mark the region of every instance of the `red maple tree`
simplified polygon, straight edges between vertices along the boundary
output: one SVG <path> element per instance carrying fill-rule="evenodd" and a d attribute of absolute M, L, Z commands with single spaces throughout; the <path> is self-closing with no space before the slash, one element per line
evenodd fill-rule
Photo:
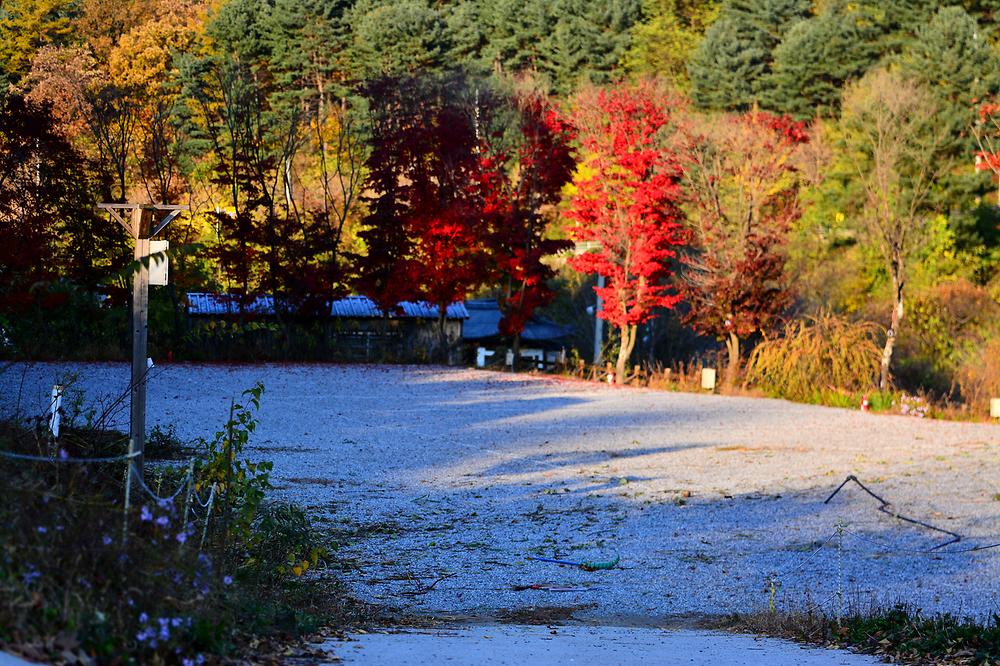
<path fill-rule="evenodd" d="M 356 288 L 371 298 L 385 314 L 395 311 L 402 300 L 424 300 L 438 309 L 439 354 L 444 354 L 448 343 L 445 333 L 446 309 L 485 279 L 484 246 L 480 215 L 473 199 L 470 184 L 475 178 L 477 158 L 473 109 L 468 109 L 461 79 L 409 77 L 370 82 L 368 89 L 372 136 L 366 185 L 368 209 L 364 230 L 359 234 L 366 244 L 367 253 L 355 258 L 360 268 Z"/>
<path fill-rule="evenodd" d="M 569 241 L 546 237 L 546 209 L 559 202 L 562 187 L 570 181 L 575 163 L 571 145 L 573 130 L 545 96 L 535 93 L 528 93 L 512 99 L 516 112 L 516 138 L 513 146 L 503 146 L 501 131 L 488 135 L 481 149 L 475 186 L 487 235 L 486 239 L 492 263 L 491 279 L 499 285 L 498 302 L 502 316 L 499 325 L 500 334 L 511 338 L 515 359 L 519 357 L 520 335 L 537 309 L 550 303 L 555 295 L 548 283 L 556 274 L 545 258 L 572 246 Z"/>
<path fill-rule="evenodd" d="M 687 155 L 687 189 L 692 206 L 689 218 L 691 249 L 682 259 L 685 267 L 677 286 L 690 307 L 683 319 L 698 331 L 724 340 L 729 356 L 724 382 L 731 386 L 738 376 L 741 356 L 741 340 L 772 327 L 789 304 L 791 298 L 784 277 L 785 259 L 783 249 L 790 226 L 801 214 L 798 198 L 799 181 L 794 156 L 799 146 L 809 140 L 804 125 L 784 116 L 776 116 L 754 109 L 743 114 L 717 118 L 692 134 Z"/>
<path fill-rule="evenodd" d="M 668 286 L 672 262 L 684 240 L 681 182 L 683 171 L 675 141 L 678 100 L 661 92 L 652 82 L 585 91 L 578 99 L 572 119 L 579 132 L 585 174 L 577 181 L 568 216 L 575 223 L 570 230 L 575 241 L 593 245 L 593 250 L 571 258 L 570 265 L 578 271 L 604 275 L 608 285 L 594 289 L 603 300 L 603 308 L 597 315 L 620 329 L 620 341 L 616 369 L 616 382 L 624 383 L 626 365 L 635 346 L 638 325 L 654 317 L 656 308 L 672 308 L 680 299 Z"/>

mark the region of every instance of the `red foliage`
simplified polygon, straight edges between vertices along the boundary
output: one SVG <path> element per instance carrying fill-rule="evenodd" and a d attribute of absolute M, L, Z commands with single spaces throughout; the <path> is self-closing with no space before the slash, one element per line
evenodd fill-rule
<path fill-rule="evenodd" d="M 784 261 L 782 250 L 790 225 L 801 213 L 798 203 L 798 183 L 793 157 L 797 147 L 809 140 L 805 125 L 787 118 L 753 110 L 741 115 L 731 115 L 708 126 L 703 134 L 692 137 L 688 160 L 689 192 L 694 211 L 691 220 L 693 251 L 684 258 L 686 268 L 679 286 L 690 307 L 684 319 L 698 331 L 724 339 L 734 333 L 739 339 L 770 327 L 789 304 L 790 296 L 783 279 Z"/>
<path fill-rule="evenodd" d="M 678 101 L 662 95 L 649 83 L 625 86 L 583 94 L 573 118 L 578 128 L 586 166 L 591 175 L 578 182 L 568 215 L 575 223 L 570 232 L 576 241 L 596 244 L 596 251 L 573 257 L 571 266 L 581 272 L 601 274 L 607 278 L 607 287 L 595 290 L 604 301 L 604 307 L 597 315 L 619 327 L 635 326 L 653 317 L 655 308 L 671 308 L 681 299 L 670 291 L 667 280 L 671 274 L 671 262 L 685 238 L 680 207 L 682 168 L 678 152 L 670 144 Z"/>
<path fill-rule="evenodd" d="M 988 101 L 978 106 L 979 123 L 976 129 L 976 137 L 979 144 L 980 150 L 975 153 L 975 168 L 980 171 L 990 171 L 1000 175 L 1000 144 L 998 140 L 1000 136 L 1000 103 Z"/>
<path fill-rule="evenodd" d="M 558 202 L 562 186 L 570 180 L 575 163 L 570 145 L 573 130 L 544 97 L 534 94 L 516 99 L 518 114 L 517 141 L 513 150 L 504 150 L 488 143 L 482 147 L 476 183 L 484 225 L 489 229 L 487 241 L 493 264 L 492 278 L 501 285 L 499 304 L 502 314 L 498 327 L 502 336 L 518 336 L 537 309 L 551 302 L 555 295 L 548 284 L 555 272 L 542 259 L 571 246 L 570 242 L 545 237 L 545 220 L 543 209 Z"/>
<path fill-rule="evenodd" d="M 367 90 L 372 111 L 372 148 L 369 159 L 367 228 L 360 233 L 367 247 L 367 254 L 357 258 L 360 270 L 356 285 L 358 290 L 372 298 L 384 312 L 393 311 L 401 300 L 423 299 L 439 307 L 441 312 L 483 280 L 485 267 L 482 243 L 481 217 L 471 199 L 470 185 L 476 174 L 475 136 L 469 111 L 461 105 L 460 81 L 412 78 L 372 82 Z"/>

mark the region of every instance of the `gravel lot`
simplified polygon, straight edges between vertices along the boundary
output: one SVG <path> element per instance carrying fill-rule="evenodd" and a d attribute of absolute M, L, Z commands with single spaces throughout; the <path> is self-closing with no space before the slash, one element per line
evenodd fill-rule
<path fill-rule="evenodd" d="M 778 603 L 815 603 L 832 610 L 840 583 L 845 605 L 904 601 L 924 610 L 983 616 L 998 611 L 1000 548 L 969 552 L 959 551 L 1000 542 L 1000 426 L 942 422 L 800 405 L 780 401 L 648 391 L 469 370 L 388 366 L 253 365 L 232 366 L 176 364 L 157 369 L 149 388 L 150 424 L 174 424 L 183 438 L 210 434 L 225 421 L 230 398 L 260 379 L 266 387 L 254 455 L 274 459 L 274 481 L 285 495 L 314 509 L 325 526 L 350 540 L 340 556 L 359 565 L 343 574 L 361 597 L 421 613 L 469 618 L 533 619 L 519 615 L 534 607 L 574 607 L 577 618 L 618 625 L 653 625 L 681 617 L 766 607 L 774 576 Z M 89 400 L 105 399 L 128 386 L 126 364 L 41 364 L 0 372 L 0 412 L 40 413 L 52 382 L 73 367 Z M 850 485 L 827 506 L 822 502 L 848 474 L 855 474 L 902 513 L 962 534 L 962 542 L 931 554 L 921 552 L 943 541 L 940 535 L 876 512 L 877 502 Z M 529 555 L 584 560 L 621 559 L 617 569 L 592 573 L 525 559 Z M 838 520 L 846 526 L 842 539 L 836 536 Z"/>

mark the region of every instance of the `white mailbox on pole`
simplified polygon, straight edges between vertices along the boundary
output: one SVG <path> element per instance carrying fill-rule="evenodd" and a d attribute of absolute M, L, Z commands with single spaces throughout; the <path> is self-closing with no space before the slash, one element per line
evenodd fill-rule
<path fill-rule="evenodd" d="M 149 284 L 153 286 L 167 286 L 169 277 L 169 262 L 166 254 L 169 249 L 169 241 L 163 240 L 151 240 L 149 244 L 150 259 L 149 260 Z"/>

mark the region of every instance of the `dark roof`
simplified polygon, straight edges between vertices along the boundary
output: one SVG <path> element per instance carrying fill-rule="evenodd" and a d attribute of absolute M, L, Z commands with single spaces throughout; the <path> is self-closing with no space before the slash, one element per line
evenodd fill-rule
<path fill-rule="evenodd" d="M 463 327 L 463 339 L 472 340 L 478 340 L 496 337 L 500 336 L 498 325 L 502 317 L 497 301 L 493 299 L 467 300 L 465 304 L 469 316 Z M 527 323 L 521 335 L 521 339 L 525 341 L 553 341 L 568 337 L 572 334 L 572 330 L 568 327 L 560 325 L 540 316 L 534 316 Z"/>
<path fill-rule="evenodd" d="M 240 311 L 239 297 L 234 295 L 197 292 L 187 292 L 188 312 L 193 315 L 212 315 L 235 314 Z M 330 316 L 336 318 L 380 318 L 384 315 L 370 298 L 363 296 L 351 296 L 330 302 Z M 390 318 L 438 319 L 438 307 L 425 302 L 405 302 L 399 303 L 402 313 L 394 312 L 390 313 Z M 244 311 L 253 314 L 274 314 L 274 298 L 269 295 L 261 295 L 244 304 Z M 457 302 L 447 306 L 447 319 L 467 319 L 469 315 L 463 303 Z"/>

